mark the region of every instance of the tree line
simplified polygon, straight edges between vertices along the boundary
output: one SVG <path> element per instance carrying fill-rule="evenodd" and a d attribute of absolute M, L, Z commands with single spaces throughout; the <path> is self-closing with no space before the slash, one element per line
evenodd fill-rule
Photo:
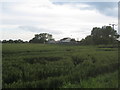
<path fill-rule="evenodd" d="M 8 39 L 10 40 L 4 40 L 0 42 L 5 43 L 28 43 L 28 41 L 24 41 L 20 39 L 16 40 Z"/>
<path fill-rule="evenodd" d="M 102 28 L 96 27 L 93 28 L 91 32 L 91 35 L 89 35 L 80 41 L 81 44 L 92 44 L 90 45 L 96 44 L 94 45 L 103 44 L 113 44 L 118 42 L 118 40 L 117 40 L 120 36 L 116 31 L 117 30 L 115 30 L 110 26 L 103 26 Z"/>
<path fill-rule="evenodd" d="M 102 28 L 98 27 L 94 27 L 91 32 L 91 35 L 86 36 L 85 39 L 80 40 L 82 41 L 76 41 L 74 38 L 74 42 L 77 42 L 78 44 L 85 45 L 92 45 L 107 44 L 111 44 L 116 43 L 119 41 L 116 39 L 120 37 L 120 35 L 115 31 L 117 30 L 115 30 L 110 26 L 103 26 Z M 53 37 L 52 38 L 52 34 L 46 33 L 41 33 L 39 34 L 35 34 L 35 36 L 30 40 L 29 41 L 29 42 L 28 41 L 24 41 L 20 39 L 16 40 L 11 40 L 13 39 L 7 40 L 0 41 L 3 42 L 1 43 L 45 43 L 51 41 L 55 41 Z M 73 39 L 72 40 L 73 42 Z"/>

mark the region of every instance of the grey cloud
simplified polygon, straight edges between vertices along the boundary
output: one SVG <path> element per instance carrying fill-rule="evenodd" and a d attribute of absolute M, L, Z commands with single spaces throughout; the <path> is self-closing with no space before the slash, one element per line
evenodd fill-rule
<path fill-rule="evenodd" d="M 116 2 L 86 2 L 88 3 L 84 3 L 90 5 L 92 7 L 90 8 L 95 8 L 96 9 L 101 13 L 106 14 L 104 15 L 110 16 L 117 17 L 117 12 L 113 10 L 115 9 L 113 8 L 117 8 L 118 7 L 118 3 Z"/>
<path fill-rule="evenodd" d="M 115 10 L 114 9 L 114 8 L 118 8 L 118 3 L 116 2 L 71 2 L 73 3 L 69 2 L 53 2 L 53 4 L 63 5 L 66 4 L 76 5 L 79 4 L 85 4 L 91 6 L 89 7 L 78 8 L 80 9 L 85 10 L 89 10 L 96 9 L 101 13 L 107 16 L 117 17 L 118 15 L 117 11 Z M 79 7 L 75 7 L 77 8 Z"/>
<path fill-rule="evenodd" d="M 37 33 L 45 32 L 53 34 L 62 34 L 62 32 L 58 30 L 53 30 L 42 28 L 40 28 L 32 26 L 19 26 L 18 28 L 22 29 L 23 30 L 29 31 Z"/>

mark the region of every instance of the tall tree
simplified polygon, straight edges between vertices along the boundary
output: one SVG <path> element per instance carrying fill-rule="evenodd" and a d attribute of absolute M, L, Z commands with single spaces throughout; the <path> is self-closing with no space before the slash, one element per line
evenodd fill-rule
<path fill-rule="evenodd" d="M 35 37 L 28 42 L 35 43 L 44 43 L 51 39 L 52 39 L 52 35 L 47 33 L 42 33 L 38 34 L 35 34 Z"/>
<path fill-rule="evenodd" d="M 112 30 L 114 29 L 110 26 L 104 26 L 101 28 L 96 28 L 98 27 L 93 28 L 92 32 L 91 30 L 91 35 L 93 36 L 93 40 L 95 43 L 96 44 L 107 44 L 114 43 L 114 42 L 119 36 L 115 30 Z"/>
<path fill-rule="evenodd" d="M 102 28 L 96 27 L 93 28 L 91 32 L 91 35 L 87 36 L 84 40 L 81 40 L 81 43 L 84 44 L 112 44 L 116 42 L 117 38 L 119 38 L 119 34 L 115 31 L 117 30 L 115 30 L 110 26 L 103 26 Z"/>

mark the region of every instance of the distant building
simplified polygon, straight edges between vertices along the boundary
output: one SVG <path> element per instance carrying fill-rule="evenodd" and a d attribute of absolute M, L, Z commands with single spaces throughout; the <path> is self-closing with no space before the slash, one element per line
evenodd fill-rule
<path fill-rule="evenodd" d="M 67 43 L 71 42 L 71 38 L 67 37 L 68 38 L 64 38 L 60 40 L 60 43 Z"/>
<path fill-rule="evenodd" d="M 66 38 L 61 39 L 59 42 L 59 43 L 64 44 L 77 44 L 76 40 L 73 38 L 66 37 Z"/>
<path fill-rule="evenodd" d="M 72 39 L 68 37 L 61 39 L 57 41 L 56 41 L 53 39 L 50 40 L 46 43 L 51 44 L 76 44 L 78 42 L 74 41 L 76 40 L 72 38 Z"/>
<path fill-rule="evenodd" d="M 55 44 L 57 42 L 53 39 L 52 39 L 47 42 L 50 44 Z"/>

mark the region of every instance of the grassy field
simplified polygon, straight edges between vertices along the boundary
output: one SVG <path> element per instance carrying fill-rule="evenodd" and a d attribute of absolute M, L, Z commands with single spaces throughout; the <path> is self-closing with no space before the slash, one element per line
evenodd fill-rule
<path fill-rule="evenodd" d="M 3 88 L 118 88 L 118 49 L 110 46 L 83 46 L 63 45 L 58 45 L 38 44 L 3 44 L 2 50 L 3 74 Z"/>

